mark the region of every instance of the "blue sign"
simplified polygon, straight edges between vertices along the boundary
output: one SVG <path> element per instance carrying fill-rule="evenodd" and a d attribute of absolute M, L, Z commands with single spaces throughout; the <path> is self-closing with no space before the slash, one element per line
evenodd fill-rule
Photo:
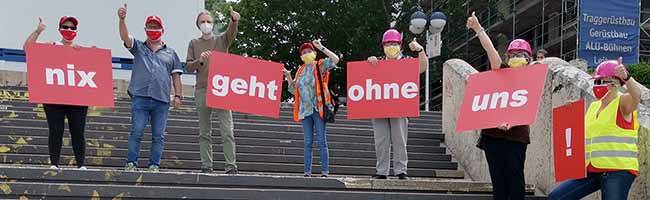
<path fill-rule="evenodd" d="M 628 64 L 633 64 L 638 63 L 639 57 L 639 44 L 640 28 L 639 24 L 640 8 L 640 0 L 580 0 L 579 11 L 579 38 L 578 57 L 587 60 L 589 67 L 596 67 L 600 62 L 608 60 L 614 60 L 619 57 L 623 57 L 623 63 Z"/>

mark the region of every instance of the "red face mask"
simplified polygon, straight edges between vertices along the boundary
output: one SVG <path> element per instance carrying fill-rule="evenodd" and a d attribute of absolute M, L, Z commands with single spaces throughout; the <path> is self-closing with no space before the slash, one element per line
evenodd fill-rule
<path fill-rule="evenodd" d="M 146 31 L 147 37 L 148 35 L 149 40 L 156 41 L 160 40 L 161 37 L 163 32 L 162 30 L 155 30 L 147 29 Z"/>
<path fill-rule="evenodd" d="M 63 29 L 58 31 L 60 31 L 60 33 L 65 40 L 70 41 L 74 40 L 77 35 L 77 32 L 72 30 L 67 30 Z"/>
<path fill-rule="evenodd" d="M 595 96 L 598 100 L 602 99 L 608 92 L 608 89 L 607 85 L 596 85 L 594 86 L 593 87 L 593 92 Z"/>

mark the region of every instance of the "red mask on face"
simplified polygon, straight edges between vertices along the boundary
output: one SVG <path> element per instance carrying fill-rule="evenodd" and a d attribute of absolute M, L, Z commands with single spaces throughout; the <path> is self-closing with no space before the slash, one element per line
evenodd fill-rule
<path fill-rule="evenodd" d="M 602 99 L 608 92 L 608 87 L 605 85 L 595 85 L 597 86 L 593 86 L 593 92 L 595 96 L 598 100 Z"/>
<path fill-rule="evenodd" d="M 162 30 L 146 30 L 146 33 L 149 39 L 153 41 L 157 41 L 160 40 L 161 37 L 163 32 Z"/>
<path fill-rule="evenodd" d="M 60 30 L 59 29 L 60 33 L 65 40 L 70 41 L 74 40 L 77 35 L 77 32 L 72 30 Z"/>

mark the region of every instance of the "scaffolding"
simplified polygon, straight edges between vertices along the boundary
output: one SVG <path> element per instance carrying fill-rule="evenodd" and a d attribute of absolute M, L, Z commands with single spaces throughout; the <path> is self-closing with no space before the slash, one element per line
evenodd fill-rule
<path fill-rule="evenodd" d="M 467 13 L 477 9 L 477 15 L 481 20 L 487 32 L 493 39 L 503 38 L 494 43 L 496 47 L 503 47 L 503 44 L 516 38 L 523 38 L 530 42 L 533 49 L 546 49 L 551 56 L 559 57 L 565 60 L 572 60 L 577 57 L 578 39 L 578 32 L 579 0 L 543 0 L 493 0 L 488 7 L 475 8 L 470 5 L 478 0 L 467 0 L 464 5 Z M 463 58 L 478 69 L 487 69 L 487 60 L 484 53 L 476 53 L 475 49 L 480 49 L 480 43 L 475 40 L 475 34 L 470 30 L 464 29 L 446 34 L 446 40 L 450 50 L 460 57 Z M 639 52 L 641 62 L 650 60 L 650 23 L 650 0 L 641 0 L 640 26 L 641 30 Z M 504 5 L 508 5 L 507 10 L 502 9 Z M 499 49 L 502 53 L 505 49 Z"/>

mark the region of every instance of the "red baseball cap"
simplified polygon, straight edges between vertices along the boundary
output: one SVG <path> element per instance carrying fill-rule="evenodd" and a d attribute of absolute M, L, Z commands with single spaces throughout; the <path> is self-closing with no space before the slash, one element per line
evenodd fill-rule
<path fill-rule="evenodd" d="M 154 21 L 152 22 L 157 22 L 162 28 L 163 26 L 163 25 L 162 21 L 160 17 L 156 15 L 153 15 L 146 18 L 145 26 L 147 24 L 149 24 L 147 23 Z"/>
<path fill-rule="evenodd" d="M 60 18 L 59 25 L 60 27 L 64 22 L 69 20 L 70 21 L 76 26 L 78 25 L 78 19 L 77 19 L 73 16 L 63 16 Z"/>
<path fill-rule="evenodd" d="M 314 46 L 310 43 L 304 43 L 300 46 L 299 50 L 299 54 L 302 54 L 302 51 L 305 49 L 311 49 L 312 51 L 316 51 L 315 50 Z"/>

